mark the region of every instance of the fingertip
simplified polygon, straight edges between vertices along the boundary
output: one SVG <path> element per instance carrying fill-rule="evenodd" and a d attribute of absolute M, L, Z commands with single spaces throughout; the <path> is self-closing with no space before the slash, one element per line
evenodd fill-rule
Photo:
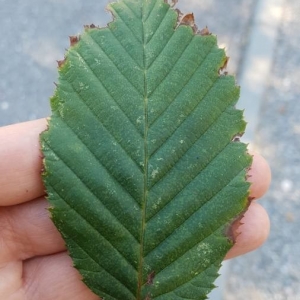
<path fill-rule="evenodd" d="M 250 195 L 252 197 L 256 199 L 261 197 L 266 193 L 269 188 L 271 181 L 271 170 L 268 163 L 261 155 L 257 153 L 253 153 L 253 160 L 252 165 L 248 173 L 248 181 L 251 182 Z"/>
<path fill-rule="evenodd" d="M 261 246 L 266 240 L 269 234 L 270 228 L 270 222 L 268 214 L 262 206 L 257 203 L 253 202 L 245 214 L 241 221 L 237 221 L 233 226 L 232 230 L 235 240 L 235 244 L 226 256 L 226 259 L 230 259 L 254 250 Z"/>
<path fill-rule="evenodd" d="M 41 177 L 42 163 L 42 156 L 40 151 L 39 134 L 47 128 L 47 123 L 46 119 L 38 119 L 40 120 L 31 121 L 7 126 L 0 128 L 0 172 L 2 176 L 0 178 L 0 206 L 8 206 L 17 204 L 37 198 L 44 194 L 44 188 Z"/>

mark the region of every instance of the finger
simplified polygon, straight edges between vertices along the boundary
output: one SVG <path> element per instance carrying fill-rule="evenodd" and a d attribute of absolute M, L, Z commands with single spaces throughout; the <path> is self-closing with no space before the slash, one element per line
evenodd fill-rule
<path fill-rule="evenodd" d="M 46 200 L 35 200 L 28 203 L 17 206 L 6 208 L 0 208 L 0 226 L 1 234 L 0 251 L 1 263 L 17 260 L 24 260 L 32 257 L 51 254 L 63 251 L 66 248 L 64 242 L 49 217 L 49 214 L 46 208 L 48 207 Z M 265 210 L 258 203 L 252 203 L 242 220 L 235 223 L 232 228 L 232 231 L 236 240 L 235 246 L 231 249 L 226 258 L 231 258 L 253 250 L 260 246 L 266 239 L 268 235 L 270 226 L 268 216 Z"/>
<path fill-rule="evenodd" d="M 36 256 L 47 255 L 59 252 L 65 250 L 65 244 L 49 217 L 48 205 L 45 199 L 41 200 L 36 200 L 20 205 L 7 208 L 0 208 L 0 226 L 1 234 L 0 251 L 1 263 L 16 260 L 24 260 Z M 268 216 L 265 210 L 257 203 L 252 203 L 242 220 L 235 223 L 231 229 L 236 239 L 236 243 L 226 257 L 229 258 L 240 255 L 253 250 L 260 246 L 266 239 L 268 235 L 270 226 Z"/>
<path fill-rule="evenodd" d="M 15 291 L 13 299 L 48 300 L 63 300 L 67 299 L 78 300 L 99 300 L 99 297 L 92 293 L 84 284 L 81 280 L 81 278 L 77 270 L 72 267 L 72 261 L 65 251 L 54 255 L 48 256 L 37 257 L 23 263 L 23 285 L 21 289 Z"/>
<path fill-rule="evenodd" d="M 42 164 L 39 140 L 40 133 L 46 129 L 47 125 L 46 119 L 41 119 L 35 121 L 27 122 L 0 128 L 0 155 L 1 159 L 0 164 L 0 184 L 1 188 L 0 193 L 0 206 L 12 205 L 31 200 L 44 195 L 44 190 L 40 174 L 42 168 Z M 265 193 L 269 185 L 271 176 L 269 167 L 265 160 L 259 155 L 255 153 L 252 167 L 248 174 L 251 176 L 248 181 L 253 182 L 251 190 L 251 196 L 258 198 Z"/>
<path fill-rule="evenodd" d="M 37 200 L 11 207 L 0 207 L 0 220 L 1 240 L 0 247 L 1 261 L 22 260 L 30 258 L 39 255 L 47 255 L 65 250 L 64 242 L 49 217 L 49 213 L 46 209 L 48 205 L 45 200 Z M 253 166 L 251 170 L 253 184 L 252 189 L 252 194 L 258 197 L 265 191 L 269 183 L 270 172 L 268 167 L 263 158 L 256 154 L 254 158 Z M 262 174 L 268 179 L 264 180 L 260 174 Z"/>
<path fill-rule="evenodd" d="M 257 203 L 253 202 L 250 206 L 245 215 L 240 221 L 235 222 L 232 228 L 233 235 L 236 241 L 234 247 L 227 253 L 226 260 L 246 253 L 256 249 L 264 243 L 268 236 L 270 229 L 270 221 L 267 213 L 263 207 Z"/>
<path fill-rule="evenodd" d="M 25 260 L 31 257 L 56 253 L 65 250 L 65 243 L 49 217 L 49 213 L 47 209 L 48 205 L 46 199 L 39 199 L 15 206 L 7 207 L 0 207 L 0 265 L 6 262 L 17 260 Z"/>
<path fill-rule="evenodd" d="M 19 289 L 19 285 L 15 283 L 12 287 L 16 286 L 18 289 L 13 295 L 19 295 L 19 300 L 26 297 L 21 297 L 21 293 L 29 299 L 36 300 L 40 299 L 49 300 L 62 300 L 66 299 L 83 300 L 93 300 L 99 299 L 94 295 L 80 282 L 80 278 L 76 270 L 71 267 L 71 260 L 65 252 L 47 257 L 39 257 L 25 262 L 23 271 L 24 285 L 22 289 Z M 236 244 L 228 254 L 226 258 L 231 258 L 243 254 L 256 248 L 265 240 L 269 230 L 269 225 L 268 216 L 262 207 L 256 203 L 252 203 L 243 220 L 244 224 L 234 231 L 236 235 L 241 231 L 237 238 Z M 17 268 L 16 273 L 20 269 Z"/>
<path fill-rule="evenodd" d="M 271 179 L 271 171 L 269 166 L 265 159 L 260 155 L 258 153 L 254 153 L 253 156 L 253 162 L 251 167 L 248 173 L 248 177 L 249 175 L 248 181 L 252 183 L 251 185 L 250 192 L 250 196 L 256 199 L 261 197 L 265 194 L 268 189 L 270 185 Z"/>
<path fill-rule="evenodd" d="M 0 267 L 0 276 L 3 272 L 0 283 L 0 299 L 11 299 L 50 300 L 63 300 L 67 299 L 78 300 L 99 300 L 99 297 L 92 293 L 82 282 L 80 274 L 73 268 L 71 259 L 65 251 L 54 255 L 37 257 L 26 261 L 22 264 L 22 262 L 14 262 L 6 264 L 4 269 Z"/>
<path fill-rule="evenodd" d="M 0 128 L 0 175 L 0 206 L 11 205 L 31 200 L 43 195 L 44 194 L 44 190 L 41 177 L 42 164 L 39 141 L 39 134 L 46 129 L 47 124 L 46 119 L 41 119 L 39 120 L 8 126 Z"/>

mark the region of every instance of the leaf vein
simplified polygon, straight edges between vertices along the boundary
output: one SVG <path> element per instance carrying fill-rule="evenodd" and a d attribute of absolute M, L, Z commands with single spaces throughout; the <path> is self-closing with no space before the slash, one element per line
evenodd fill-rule
<path fill-rule="evenodd" d="M 137 15 L 136 14 L 132 9 L 131 7 L 127 5 L 126 1 L 124 1 L 121 3 L 125 5 L 123 6 L 127 6 L 125 7 L 138 19 L 141 17 Z"/>
<path fill-rule="evenodd" d="M 122 281 L 117 278 L 97 261 L 94 257 L 89 254 L 91 253 L 88 253 L 87 249 L 82 246 L 72 238 L 71 237 L 67 237 L 72 240 L 74 244 L 76 244 L 88 257 L 94 261 L 96 265 L 97 265 L 102 269 L 108 274 L 121 284 L 124 288 L 125 287 L 128 292 L 134 296 L 133 292 L 130 289 L 130 288 L 125 285 Z M 77 213 L 79 217 L 84 218 L 82 219 L 88 223 L 86 224 L 89 224 L 87 220 L 80 215 L 74 208 L 67 203 L 66 204 Z M 116 297 L 110 296 L 114 298 Z M 102 235 L 101 236 L 105 239 Z M 108 241 L 107 241 L 108 243 L 110 242 Z M 97 230 L 96 232 L 98 233 Z M 95 273 L 97 273 L 96 271 Z"/>
<path fill-rule="evenodd" d="M 244 167 L 243 169 L 238 171 L 236 175 L 225 185 L 220 188 L 210 197 L 196 209 L 193 211 L 191 213 L 188 217 L 175 227 L 171 233 L 166 237 L 165 237 L 163 241 L 162 241 L 157 245 L 148 253 L 145 255 L 148 255 L 167 240 L 169 238 L 185 223 L 201 209 L 207 205 L 210 201 L 213 201 L 213 199 L 237 178 L 244 170 Z M 200 241 L 195 244 L 202 242 L 203 240 L 202 238 Z M 176 197 L 180 192 L 175 196 Z M 188 184 L 189 185 L 192 181 Z M 175 198 L 171 199 L 174 200 L 174 199 Z M 185 251 L 184 255 L 186 253 Z"/>
<path fill-rule="evenodd" d="M 81 56 L 81 58 L 90 71 L 92 73 L 99 83 L 105 90 L 110 97 L 118 107 L 123 114 L 136 130 L 136 131 L 142 139 L 143 137 L 140 132 L 136 129 L 136 127 L 134 123 L 125 112 L 123 108 L 121 106 L 111 94 L 107 88 L 102 81 L 98 77 L 95 72 L 82 56 L 79 52 L 75 51 L 80 58 Z"/>
<path fill-rule="evenodd" d="M 120 19 L 126 27 L 127 27 L 134 37 L 139 43 L 143 43 L 142 42 L 139 37 L 138 38 L 134 32 L 130 27 L 125 21 L 120 14 L 118 14 L 114 9 L 114 12 Z"/>
<path fill-rule="evenodd" d="M 177 98 L 180 94 L 186 87 L 187 85 L 193 77 L 202 66 L 203 64 L 207 59 L 209 55 L 212 51 L 211 51 L 214 47 L 215 46 L 214 43 L 208 52 L 207 52 L 205 56 L 197 65 L 197 66 L 193 72 L 187 76 L 186 75 L 186 80 L 184 84 L 181 89 L 177 92 L 174 98 L 166 108 L 152 121 L 151 126 L 159 118 L 161 118 L 164 113 L 169 107 Z M 182 57 L 184 53 L 188 47 L 190 45 L 191 41 L 187 44 L 187 46 L 182 53 L 178 59 L 174 64 L 171 69 L 161 81 L 159 85 L 155 88 L 155 90 L 150 93 L 153 94 L 158 87 L 162 84 L 171 73 L 172 70 L 174 69 L 178 62 Z M 194 35 L 193 38 L 195 37 Z"/>
<path fill-rule="evenodd" d="M 169 39 L 168 40 L 165 44 L 164 46 L 157 55 L 155 59 L 154 58 L 148 67 L 147 70 L 149 70 L 152 66 L 159 58 L 168 45 L 172 38 L 175 32 L 175 30 L 173 30 L 173 32 Z"/>
<path fill-rule="evenodd" d="M 101 125 L 103 125 L 105 128 L 111 135 L 120 146 L 127 154 L 129 158 L 133 161 L 138 168 L 142 171 L 141 167 L 132 157 L 129 153 L 124 147 L 116 138 L 110 131 L 108 127 L 103 123 L 95 113 L 93 109 L 85 102 L 83 97 L 77 92 L 72 84 L 71 85 L 71 86 L 74 92 L 82 99 L 82 103 L 84 103 L 91 112 L 94 115 Z M 104 89 L 105 89 L 107 93 L 114 102 L 118 107 L 123 114 L 133 127 L 136 129 L 136 127 L 134 124 L 119 104 L 113 97 L 101 81 L 96 75 L 89 65 L 85 62 L 94 76 L 99 82 Z M 144 139 L 140 132 L 137 129 L 136 132 L 142 139 Z M 80 55 L 79 52 L 78 55 Z"/>
<path fill-rule="evenodd" d="M 145 46 L 146 46 L 150 43 L 153 38 L 157 33 L 158 31 L 159 33 L 159 28 L 160 28 L 167 15 L 169 11 L 170 10 L 166 10 L 164 17 L 160 20 L 159 24 L 156 29 L 155 32 L 153 32 L 150 38 L 147 42 Z M 145 23 L 147 21 L 146 19 Z M 151 12 L 150 15 L 152 12 L 151 10 Z"/>
<path fill-rule="evenodd" d="M 189 184 L 191 184 L 200 173 L 201 172 L 205 171 L 216 158 L 224 151 L 231 142 L 230 142 L 222 149 L 221 149 L 219 153 L 216 154 L 218 155 L 213 156 L 206 166 L 204 168 L 200 169 L 198 173 L 197 173 L 193 176 L 190 179 L 185 185 L 185 186 L 176 193 L 169 201 L 164 204 L 164 206 L 159 209 L 155 214 L 150 217 L 147 221 L 148 222 L 160 212 L 166 206 L 173 200 L 183 191 L 186 189 Z"/>
<path fill-rule="evenodd" d="M 160 83 L 156 86 L 154 90 L 152 90 L 150 94 L 147 96 L 150 98 L 166 79 L 171 73 L 172 71 L 175 67 L 179 61 L 182 57 L 185 52 L 188 48 L 191 42 L 195 37 L 196 36 L 192 36 L 191 40 L 188 42 L 180 55 L 174 63 L 172 67 L 164 76 L 160 81 Z M 151 123 L 153 124 L 153 123 L 155 120 Z"/>
<path fill-rule="evenodd" d="M 176 165 L 180 162 L 184 155 L 190 150 L 191 150 L 194 145 L 201 140 L 201 139 L 213 126 L 217 124 L 220 119 L 225 111 L 231 106 L 231 103 L 229 103 L 228 106 L 226 106 L 219 116 L 214 120 L 213 121 L 215 122 L 210 123 L 208 127 L 206 128 L 204 132 L 200 133 L 200 136 L 195 138 L 197 139 L 191 144 L 187 148 L 177 159 L 178 160 L 174 160 L 173 163 L 162 175 L 151 187 L 152 188 L 155 186 L 164 179 L 167 174 L 173 169 L 174 169 Z M 216 158 L 218 156 L 216 156 L 212 158 L 212 160 Z M 226 147 L 222 149 L 220 153 L 226 148 Z M 229 142 L 226 146 L 231 142 L 229 140 Z M 205 170 L 203 169 L 199 170 L 201 171 Z M 163 145 L 159 148 L 160 149 Z M 209 165 L 211 162 L 210 160 Z"/>
<path fill-rule="evenodd" d="M 190 116 L 199 106 L 205 98 L 209 93 L 213 87 L 215 82 L 219 79 L 217 77 L 210 86 L 209 88 L 203 96 L 202 99 L 202 101 L 198 102 L 194 107 L 189 113 L 183 121 L 177 125 L 167 138 L 151 153 L 150 157 L 154 156 L 157 152 L 160 149 L 171 139 L 176 132 L 177 131 L 183 126 L 185 122 Z M 213 124 L 213 121 L 209 126 L 201 135 L 204 135 L 210 128 Z M 214 121 L 217 121 L 222 114 L 227 108 L 230 104 L 221 112 L 221 113 L 217 119 Z M 182 157 L 187 151 L 186 150 L 183 154 L 177 161 L 181 159 Z M 192 146 L 196 143 L 198 139 L 191 145 Z M 199 139 L 201 137 L 200 135 Z"/>
<path fill-rule="evenodd" d="M 144 116 L 145 120 L 144 125 L 144 150 L 145 154 L 144 159 L 144 172 L 143 176 L 144 184 L 144 191 L 142 209 L 142 220 L 140 234 L 140 238 L 141 242 L 140 246 L 138 268 L 138 283 L 136 299 L 139 300 L 141 299 L 141 292 L 143 276 L 144 249 L 145 228 L 146 212 L 146 208 L 148 197 L 149 190 L 148 189 L 148 176 L 147 178 L 148 170 L 148 164 L 149 160 L 148 155 L 148 141 L 147 143 L 149 126 L 148 123 L 148 107 L 147 88 L 147 84 L 146 75 L 147 71 L 145 67 L 146 62 L 145 49 L 145 25 L 143 21 L 144 13 L 144 6 L 142 6 L 141 9 L 143 37 L 143 53 L 144 75 L 144 93 L 143 97 L 144 103 Z"/>
<path fill-rule="evenodd" d="M 220 260 L 220 257 L 217 257 L 216 260 L 212 261 L 211 264 L 207 264 L 209 265 L 205 268 L 198 274 L 196 275 L 200 275 L 201 274 L 211 267 L 211 265 L 215 263 Z M 207 238 L 213 235 L 224 226 L 222 224 L 220 227 L 215 230 L 199 242 L 194 246 L 194 247 L 201 242 Z M 194 277 L 192 278 L 187 280 L 180 284 L 181 285 L 176 286 L 176 289 L 178 289 L 185 284 L 190 282 L 192 280 L 196 278 Z M 176 262 L 176 260 L 172 262 L 171 263 L 163 269 L 159 271 L 156 275 L 156 277 L 163 271 L 167 268 L 171 266 L 172 264 Z M 161 294 L 156 295 L 156 297 L 158 297 L 173 291 L 167 291 Z M 189 250 L 184 253 L 178 259 L 185 255 L 185 254 L 191 250 L 190 248 Z"/>
<path fill-rule="evenodd" d="M 139 203 L 138 203 L 133 195 L 126 189 L 124 185 L 121 184 L 118 180 L 115 175 L 112 174 L 103 161 L 101 161 L 101 158 L 96 156 L 96 155 L 82 140 L 77 134 L 72 127 L 69 126 L 65 121 L 61 119 L 62 121 L 80 141 L 84 146 L 92 155 L 99 164 L 101 166 L 102 166 L 112 179 L 114 183 L 122 189 L 125 193 L 126 194 L 140 207 Z"/>
<path fill-rule="evenodd" d="M 167 291 L 158 295 L 155 296 L 158 297 L 159 297 L 166 294 L 171 293 L 175 293 L 176 289 L 177 290 L 184 285 L 195 279 L 195 278 L 196 277 L 192 278 L 184 282 L 178 286 L 176 288 L 174 291 Z M 202 272 L 197 275 L 197 276 L 208 270 L 211 266 L 220 260 L 219 256 L 218 258 L 211 262 L 210 266 L 209 264 L 206 268 L 204 268 Z"/>
<path fill-rule="evenodd" d="M 155 7 L 158 2 L 159 1 L 155 1 L 155 2 L 151 9 L 148 13 L 147 17 L 145 18 L 144 23 L 146 23 L 149 18 L 154 10 Z"/>
<path fill-rule="evenodd" d="M 81 178 L 73 168 L 60 156 L 58 154 L 50 145 L 51 144 L 47 143 L 48 147 L 52 150 L 55 155 L 60 158 L 61 162 L 68 168 L 83 185 L 89 193 L 90 193 L 104 206 L 119 224 L 126 229 L 126 230 L 134 240 L 138 243 L 139 243 L 138 241 L 128 228 L 123 224 L 120 221 L 107 207 L 97 196 L 93 190 L 93 189 L 89 187 L 89 186 L 85 181 L 85 180 Z M 109 175 L 111 174 L 109 173 L 108 173 Z"/>
<path fill-rule="evenodd" d="M 131 54 L 130 50 L 129 52 L 128 52 L 124 45 L 121 42 L 117 37 L 114 32 L 109 26 L 108 28 L 110 31 L 112 35 L 119 44 L 123 49 L 131 58 L 141 70 L 144 67 L 140 65 Z"/>
<path fill-rule="evenodd" d="M 119 68 L 112 58 L 109 55 L 101 46 L 95 39 L 92 35 L 89 35 L 89 36 L 94 43 L 105 55 L 107 58 L 114 66 L 122 76 L 134 89 L 140 96 L 144 96 L 142 94 L 138 89 L 123 73 Z M 86 60 L 85 63 L 87 64 Z M 128 53 L 127 50 L 126 53 Z M 92 69 L 91 66 L 90 69 Z"/>

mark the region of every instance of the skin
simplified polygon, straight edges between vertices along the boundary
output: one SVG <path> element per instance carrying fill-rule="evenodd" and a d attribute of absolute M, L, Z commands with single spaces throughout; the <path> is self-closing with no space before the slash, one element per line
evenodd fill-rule
<path fill-rule="evenodd" d="M 18 124 L 0 128 L 0 233 L 0 299 L 15 300 L 95 300 L 99 298 L 89 291 L 81 281 L 80 275 L 72 266 L 71 260 L 67 254 L 62 238 L 51 221 L 47 210 L 48 204 L 44 197 L 45 192 L 40 175 L 42 167 L 42 161 L 39 143 L 39 135 L 47 126 L 46 118 L 34 121 Z M 242 220 L 235 222 L 232 226 L 232 231 L 236 242 L 225 258 L 231 258 L 244 254 L 257 248 L 266 240 L 269 232 L 269 219 L 266 211 L 254 200 Z M 248 180 L 252 182 L 251 197 L 258 199 L 266 192 L 269 186 L 271 177 L 269 167 L 265 160 L 258 154 L 254 154 L 254 159 L 252 167 L 248 174 L 250 175 Z"/>

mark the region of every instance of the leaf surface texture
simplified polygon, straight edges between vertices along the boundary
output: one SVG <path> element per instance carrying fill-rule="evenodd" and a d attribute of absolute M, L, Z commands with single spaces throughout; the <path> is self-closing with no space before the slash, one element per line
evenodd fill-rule
<path fill-rule="evenodd" d="M 41 140 L 45 169 L 43 177 L 51 207 L 52 219 L 65 240 L 74 264 L 91 290 L 105 300 L 161 300 L 206 299 L 206 294 L 211 290 L 222 260 L 233 243 L 228 236 L 229 225 L 247 209 L 249 185 L 245 180 L 246 170 L 251 163 L 251 157 L 247 153 L 245 145 L 232 139 L 244 132 L 245 128 L 242 112 L 234 108 L 240 93 L 233 76 L 219 74 L 227 59 L 224 50 L 218 48 L 215 36 L 195 33 L 195 28 L 180 23 L 178 13 L 162 0 L 123 0 L 108 6 L 115 19 L 105 28 L 88 27 L 78 41 L 67 52 L 65 61 L 59 66 L 59 80 L 55 95 L 51 98 L 52 113 L 48 130 L 42 134 Z"/>

